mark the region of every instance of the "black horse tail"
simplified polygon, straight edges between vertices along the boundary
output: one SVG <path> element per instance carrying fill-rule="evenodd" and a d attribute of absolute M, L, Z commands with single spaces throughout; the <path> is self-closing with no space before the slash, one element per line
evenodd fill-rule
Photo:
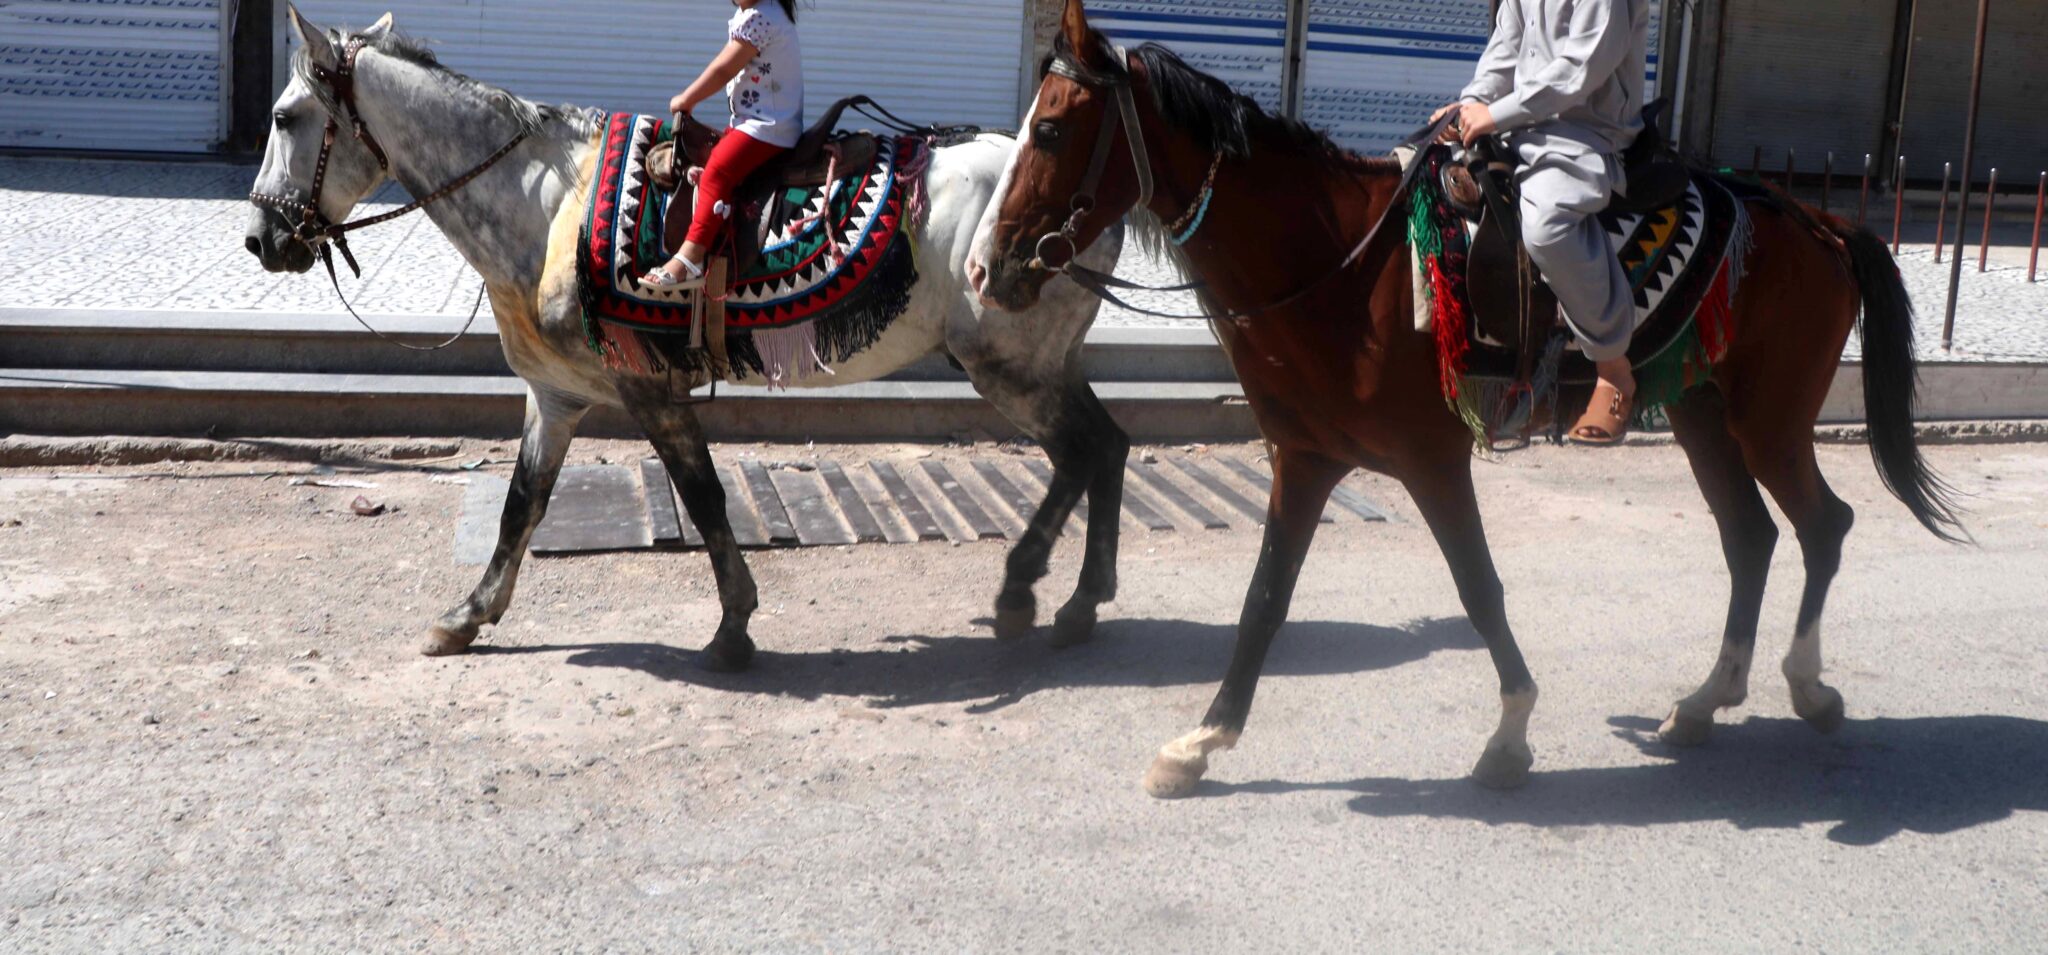
<path fill-rule="evenodd" d="M 1865 228 L 1838 227 L 1834 230 L 1845 242 L 1853 274 L 1863 298 L 1859 329 L 1863 345 L 1863 390 L 1870 452 L 1884 484 L 1932 534 L 1945 541 L 1962 544 L 1968 536 L 1958 518 L 1953 489 L 1929 468 L 1918 449 L 1914 423 L 1917 381 L 1913 308 L 1899 272 L 1884 242 Z"/>

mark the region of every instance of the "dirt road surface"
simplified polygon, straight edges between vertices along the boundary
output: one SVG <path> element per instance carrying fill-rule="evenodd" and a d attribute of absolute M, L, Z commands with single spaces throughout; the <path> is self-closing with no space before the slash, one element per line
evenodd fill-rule
<path fill-rule="evenodd" d="M 1538 773 L 1523 791 L 1485 792 L 1464 779 L 1497 715 L 1492 670 L 1408 501 L 1383 481 L 1370 486 L 1393 522 L 1329 526 L 1317 542 L 1240 747 L 1220 754 L 1196 798 L 1159 803 L 1137 785 L 1155 747 L 1195 726 L 1224 668 L 1257 534 L 1126 534 L 1121 593 L 1092 644 L 1064 651 L 991 639 L 986 623 L 1005 552 L 997 542 L 752 553 L 763 596 L 755 670 L 723 677 L 690 666 L 718 611 L 701 555 L 644 553 L 530 561 L 512 610 L 472 656 L 425 660 L 413 652 L 427 622 L 467 593 L 479 571 L 450 559 L 461 488 L 453 460 L 350 475 L 376 490 L 291 486 L 308 465 L 216 464 L 0 472 L 0 951 L 45 951 L 1785 951 L 2040 951 L 2048 918 L 2048 445 L 1929 448 L 1969 502 L 1977 549 L 1938 544 L 1884 494 L 1861 447 L 1823 447 L 1823 468 L 1860 516 L 1826 617 L 1826 678 L 1847 696 L 1849 726 L 1825 738 L 1792 717 L 1776 662 L 1788 644 L 1801 570 L 1789 531 L 1778 550 L 1751 696 L 1703 749 L 1677 751 L 1652 738 L 1669 705 L 1707 674 L 1728 591 L 1713 527 L 1677 449 L 1532 450 L 1477 469 L 1514 625 L 1543 690 L 1531 733 Z M 1047 609 L 1063 600 L 1079 564 L 1069 539 L 1039 593 Z M 637 446 L 587 442 L 574 459 L 633 460 Z M 359 492 L 398 509 L 371 519 L 349 511 Z"/>

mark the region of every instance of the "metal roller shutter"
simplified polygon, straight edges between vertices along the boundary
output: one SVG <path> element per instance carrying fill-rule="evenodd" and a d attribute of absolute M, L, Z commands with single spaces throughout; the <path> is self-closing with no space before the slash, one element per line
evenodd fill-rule
<path fill-rule="evenodd" d="M 90 3 L 20 0 L 0 4 L 0 146 L 70 149 L 199 152 L 214 148 L 223 135 L 223 36 L 221 0 L 100 0 Z"/>
<path fill-rule="evenodd" d="M 1981 183 L 1991 166 L 2000 168 L 2003 182 L 2031 185 L 2037 172 L 2048 167 L 2048 123 L 2044 123 L 2043 103 L 2048 101 L 2048 71 L 2041 60 L 2048 51 L 2048 0 L 2010 0 L 1991 4 L 1975 155 L 1977 181 Z M 1937 178 L 1941 162 L 1961 163 L 1966 122 L 1977 4 L 1963 0 L 1921 0 L 1907 101 L 1903 149 L 1913 178 Z"/>
<path fill-rule="evenodd" d="M 1270 111 L 1280 111 L 1284 93 L 1284 65 L 1288 23 L 1288 0 L 1100 0 L 1087 5 L 1089 23 L 1123 45 L 1132 46 L 1154 41 L 1173 50 L 1195 67 L 1220 78 Z"/>
<path fill-rule="evenodd" d="M 1814 0 L 1790 4 L 1777 0 L 1727 0 L 1712 145 L 1715 160 L 1746 168 L 1756 147 L 1762 147 L 1768 162 L 1782 163 L 1786 148 L 1797 149 L 1799 164 L 1812 172 L 1820 171 L 1823 154 L 1834 151 L 1838 165 L 1879 148 L 1884 123 L 1885 85 L 1897 10 L 1897 0 Z"/>
<path fill-rule="evenodd" d="M 615 0 L 602 4 L 566 4 L 548 0 L 425 0 L 397 7 L 396 22 L 401 31 L 428 41 L 445 65 L 530 99 L 654 113 L 695 76 L 725 42 L 723 25 L 731 10 L 723 4 L 679 3 L 674 0 Z M 1025 41 L 1022 0 L 957 0 L 937 4 L 915 0 L 862 0 L 798 5 L 798 25 L 805 56 L 806 104 L 812 116 L 838 97 L 864 92 L 907 120 L 1012 127 L 1018 121 L 1019 63 Z M 393 0 L 300 0 L 298 8 L 321 26 L 365 26 L 393 6 Z M 723 102 L 716 97 L 699 110 L 699 118 L 710 122 Z"/>
<path fill-rule="evenodd" d="M 1385 150 L 1426 121 L 1430 113 L 1456 95 L 1471 79 L 1492 27 L 1489 0 L 1310 0 L 1301 118 L 1330 132 L 1341 143 L 1354 149 Z"/>

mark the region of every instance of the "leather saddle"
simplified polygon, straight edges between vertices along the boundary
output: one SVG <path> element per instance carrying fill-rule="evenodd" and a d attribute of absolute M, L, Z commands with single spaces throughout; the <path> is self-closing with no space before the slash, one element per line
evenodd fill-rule
<path fill-rule="evenodd" d="M 1523 249 L 1514 172 L 1520 161 L 1497 138 L 1487 137 L 1466 164 L 1445 163 L 1442 187 L 1453 208 L 1478 224 L 1468 252 L 1467 290 L 1476 332 L 1485 339 L 1524 354 L 1523 366 L 1560 320 L 1556 299 Z M 1673 204 L 1683 196 L 1691 178 L 1685 162 L 1667 142 L 1657 123 L 1668 102 L 1662 98 L 1644 107 L 1642 131 L 1621 156 L 1628 193 L 1612 195 L 1607 212 L 1619 215 L 1646 214 Z"/>
<path fill-rule="evenodd" d="M 867 99 L 857 95 L 835 102 L 800 138 L 795 146 L 758 168 L 738 190 L 729 227 L 733 275 L 745 274 L 758 260 L 768 233 L 773 227 L 778 198 L 789 189 L 825 186 L 833 179 L 866 173 L 879 153 L 879 137 L 870 131 L 839 132 L 836 128 L 846 108 Z M 671 251 L 681 248 L 694 212 L 694 189 L 684 174 L 689 167 L 705 165 L 723 133 L 686 115 L 678 115 L 675 141 L 654 146 L 647 158 L 649 178 L 657 189 L 673 194 L 664 216 L 664 244 Z"/>

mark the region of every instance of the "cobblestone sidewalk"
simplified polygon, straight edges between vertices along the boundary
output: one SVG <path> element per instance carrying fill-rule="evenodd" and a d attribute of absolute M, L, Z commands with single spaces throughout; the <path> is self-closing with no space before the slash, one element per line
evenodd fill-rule
<path fill-rule="evenodd" d="M 137 308 L 322 312 L 342 310 L 323 274 L 275 275 L 264 272 L 242 246 L 249 208 L 244 199 L 255 168 L 246 165 L 88 161 L 0 157 L 0 307 Z M 1924 358 L 1956 360 L 2048 360 L 2048 282 L 2029 285 L 2019 256 L 2000 253 L 1982 276 L 1968 263 L 1960 289 L 1954 353 L 1941 353 L 1939 342 L 1948 267 L 1933 263 L 1930 244 L 1905 246 L 1899 264 L 1919 310 L 1920 346 Z M 480 283 L 425 216 L 414 216 L 361 233 L 354 246 L 365 273 L 359 282 L 343 276 L 343 287 L 365 313 L 467 314 Z M 1124 278 L 1153 286 L 1182 282 L 1170 265 L 1131 249 L 1116 270 Z M 1199 310 L 1190 294 L 1135 292 L 1125 297 L 1141 307 L 1184 314 Z M 1106 306 L 1097 322 L 1103 326 L 1154 327 L 1185 324 Z M 404 202 L 404 192 L 388 185 L 363 208 L 362 215 L 387 210 Z M 1860 345 L 1852 338 L 1847 354 L 1856 355 Z"/>

